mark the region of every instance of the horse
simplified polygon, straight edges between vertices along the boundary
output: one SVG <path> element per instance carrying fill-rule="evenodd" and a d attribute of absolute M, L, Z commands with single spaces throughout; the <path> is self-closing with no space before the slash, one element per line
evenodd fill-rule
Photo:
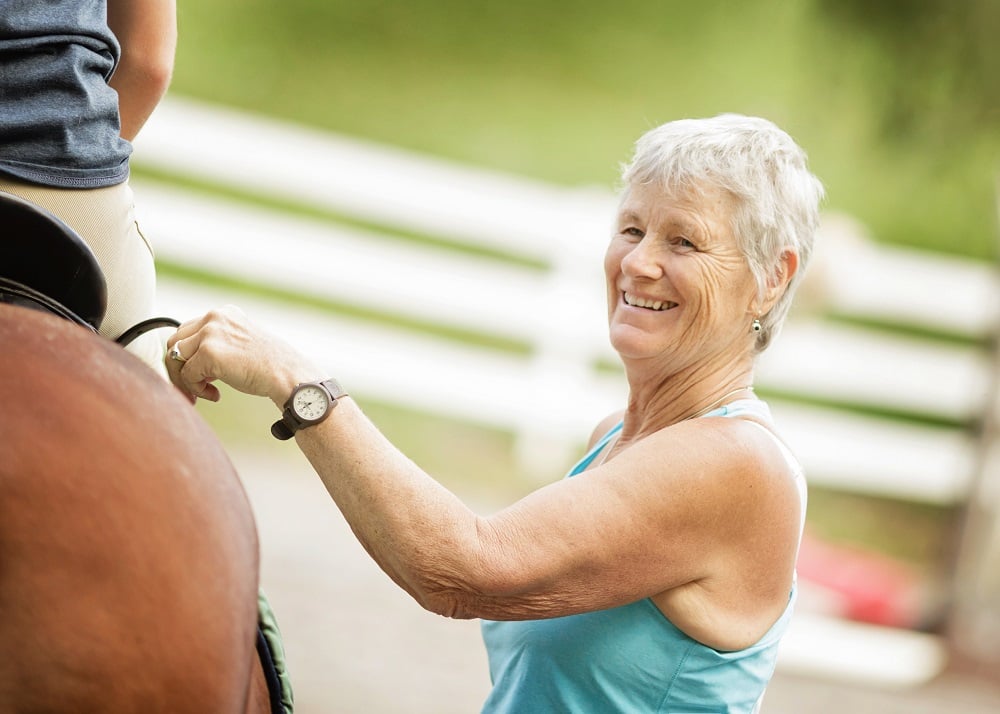
<path fill-rule="evenodd" d="M 259 548 L 253 513 L 239 477 L 219 440 L 184 396 L 147 365 L 92 329 L 103 311 L 92 266 L 85 268 L 73 295 L 60 297 L 87 306 L 85 319 L 40 288 L 7 278 L 0 282 L 0 442 L 0 640 L 8 654 L 0 660 L 0 712 L 140 713 L 269 714 L 282 711 L 258 621 Z M 0 259 L 0 272 L 11 267 Z"/>

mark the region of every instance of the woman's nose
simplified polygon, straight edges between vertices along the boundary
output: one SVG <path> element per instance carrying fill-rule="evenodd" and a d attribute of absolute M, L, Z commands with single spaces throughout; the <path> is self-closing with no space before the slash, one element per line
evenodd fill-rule
<path fill-rule="evenodd" d="M 643 277 L 655 279 L 663 276 L 662 256 L 657 253 L 648 235 L 631 247 L 632 248 L 621 258 L 621 267 L 623 272 L 630 277 Z"/>

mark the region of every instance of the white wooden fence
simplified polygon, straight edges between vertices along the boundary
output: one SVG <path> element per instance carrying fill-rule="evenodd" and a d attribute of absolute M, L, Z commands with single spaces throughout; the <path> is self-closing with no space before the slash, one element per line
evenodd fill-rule
<path fill-rule="evenodd" d="M 626 395 L 621 372 L 599 365 L 615 362 L 606 338 L 601 257 L 614 213 L 614 196 L 606 189 L 558 187 L 496 174 L 173 98 L 159 108 L 136 144 L 136 165 L 362 221 L 378 228 L 367 229 L 136 178 L 141 223 L 155 242 L 160 261 L 388 317 L 367 321 L 333 310 L 283 304 L 231 290 L 161 278 L 161 311 L 183 318 L 232 301 L 309 351 L 357 394 L 419 410 L 452 416 L 515 433 L 525 466 L 550 478 L 570 462 L 598 419 L 622 405 Z M 848 220 L 829 215 L 800 308 L 758 366 L 759 389 L 796 398 L 768 400 L 813 482 L 845 490 L 947 505 L 964 504 L 979 482 L 983 444 L 975 427 L 991 407 L 996 370 L 986 342 L 1000 323 L 1000 288 L 992 265 L 874 245 Z M 875 673 L 901 683 L 928 677 L 942 665 L 938 643 L 915 635 L 898 654 L 854 647 L 838 661 L 856 676 Z M 921 330 L 946 331 L 967 341 L 940 341 L 828 319 L 833 314 Z M 458 341 L 441 335 L 441 328 L 517 343 L 520 351 Z M 932 424 L 865 414 L 872 408 L 935 418 Z M 811 633 L 802 635 L 796 661 L 810 663 Z M 448 245 L 400 239 L 396 231 L 429 235 Z M 884 643 L 887 633 L 865 630 Z M 785 651 L 797 649 L 793 636 Z"/>

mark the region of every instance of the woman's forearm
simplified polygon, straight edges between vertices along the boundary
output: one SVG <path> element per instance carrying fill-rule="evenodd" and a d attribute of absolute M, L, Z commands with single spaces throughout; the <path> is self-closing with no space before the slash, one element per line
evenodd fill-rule
<path fill-rule="evenodd" d="M 517 548 L 485 519 L 479 517 L 394 447 L 370 422 L 352 398 L 342 396 L 323 421 L 294 432 L 297 442 L 364 547 L 388 575 L 427 609 L 451 617 L 481 617 L 479 604 L 505 587 L 495 564 L 518 554 Z M 166 345 L 173 356 L 166 362 L 171 379 L 187 394 L 217 402 L 221 395 L 214 381 L 223 382 L 242 392 L 268 398 L 281 410 L 297 385 L 330 376 L 305 356 L 277 337 L 255 326 L 238 307 L 224 306 L 182 324 Z"/>
<path fill-rule="evenodd" d="M 447 617 L 466 618 L 480 616 L 469 607 L 477 600 L 485 572 L 479 517 L 449 491 L 435 481 L 395 448 L 367 418 L 350 398 L 343 399 L 324 422 L 297 432 L 296 439 L 359 540 L 371 556 L 388 575 L 427 609 Z"/>

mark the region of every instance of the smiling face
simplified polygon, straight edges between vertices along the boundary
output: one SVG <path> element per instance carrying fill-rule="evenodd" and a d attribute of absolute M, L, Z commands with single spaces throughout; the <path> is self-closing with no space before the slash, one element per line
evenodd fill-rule
<path fill-rule="evenodd" d="M 757 291 L 752 273 L 731 229 L 735 200 L 725 191 L 704 185 L 700 190 L 665 190 L 660 185 L 644 184 L 631 187 L 619 208 L 615 233 L 605 256 L 611 342 L 626 363 L 649 360 L 660 374 L 670 374 L 706 360 L 733 360 L 750 353 L 753 342 L 749 325 L 754 317 Z"/>

